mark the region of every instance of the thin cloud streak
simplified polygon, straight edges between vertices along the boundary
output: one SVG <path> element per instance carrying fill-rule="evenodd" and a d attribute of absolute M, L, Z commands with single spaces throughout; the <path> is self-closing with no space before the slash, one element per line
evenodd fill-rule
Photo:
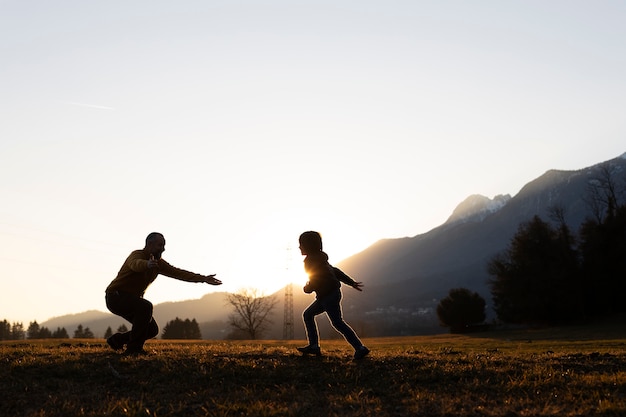
<path fill-rule="evenodd" d="M 108 110 L 112 111 L 116 110 L 115 108 L 106 106 L 90 104 L 77 102 L 62 101 L 61 103 L 74 106 L 89 108 L 104 110 Z"/>

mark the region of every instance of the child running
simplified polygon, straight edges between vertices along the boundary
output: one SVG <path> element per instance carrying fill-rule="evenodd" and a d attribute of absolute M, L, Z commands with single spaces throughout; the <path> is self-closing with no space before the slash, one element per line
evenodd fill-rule
<path fill-rule="evenodd" d="M 319 343 L 319 336 L 315 318 L 318 314 L 326 313 L 332 325 L 355 349 L 354 360 L 362 359 L 371 351 L 364 346 L 352 328 L 343 320 L 340 302 L 342 297 L 341 288 L 342 282 L 361 292 L 364 284 L 355 281 L 339 269 L 330 265 L 328 261 L 328 255 L 322 251 L 322 239 L 320 233 L 313 231 L 308 231 L 300 234 L 299 241 L 301 253 L 306 256 L 304 260 L 304 268 L 309 277 L 307 284 L 303 288 L 304 292 L 309 294 L 315 290 L 316 300 L 302 313 L 309 345 L 296 348 L 305 355 L 321 355 Z"/>

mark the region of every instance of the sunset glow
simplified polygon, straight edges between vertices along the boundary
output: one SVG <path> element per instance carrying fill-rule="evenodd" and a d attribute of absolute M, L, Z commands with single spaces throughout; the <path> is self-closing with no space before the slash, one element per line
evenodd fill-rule
<path fill-rule="evenodd" d="M 175 266 L 202 274 L 215 274 L 225 285 L 193 284 L 160 277 L 148 289 L 146 297 L 154 303 L 199 298 L 208 293 L 254 286 L 270 294 L 291 281 L 299 285 L 305 281 L 297 240 L 304 230 L 320 231 L 331 263 L 335 264 L 382 239 L 416 236 L 443 224 L 458 204 L 471 195 L 516 194 L 523 186 L 550 169 L 577 170 L 624 154 L 626 99 L 626 10 L 621 2 L 521 1 L 325 1 L 252 1 L 124 2 L 53 2 L 36 0 L 0 2 L 0 93 L 0 271 L 0 319 L 25 322 L 91 310 L 106 311 L 103 292 L 131 251 L 142 248 L 147 233 L 161 231 L 168 242 L 163 257 Z"/>

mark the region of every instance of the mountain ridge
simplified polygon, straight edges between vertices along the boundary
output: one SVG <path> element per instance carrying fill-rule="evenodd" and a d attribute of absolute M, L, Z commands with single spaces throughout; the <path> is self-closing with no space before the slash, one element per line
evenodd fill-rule
<path fill-rule="evenodd" d="M 626 173 L 626 152 L 619 157 L 581 169 L 568 171 L 552 169 L 524 185 L 516 195 L 500 194 L 491 199 L 478 194 L 470 195 L 457 206 L 446 222 L 425 233 L 410 237 L 380 239 L 362 251 L 337 263 L 338 267 L 367 286 L 362 293 L 344 287 L 344 312 L 349 323 L 355 323 L 364 335 L 387 335 L 427 333 L 437 331 L 436 304 L 453 288 L 463 287 L 479 293 L 487 300 L 491 299 L 488 286 L 487 262 L 494 256 L 507 248 L 511 239 L 521 224 L 537 215 L 545 219 L 557 208 L 563 209 L 564 219 L 574 234 L 582 223 L 591 214 L 585 196 L 603 166 L 611 165 L 617 173 Z M 217 338 L 224 335 L 228 309 L 224 309 L 223 292 L 221 301 L 212 292 L 197 300 L 155 304 L 155 317 L 161 326 L 176 317 L 195 318 L 201 323 L 214 323 L 210 330 L 202 330 L 204 338 Z M 273 313 L 274 326 L 267 337 L 280 338 L 282 334 L 282 308 L 277 308 Z M 313 298 L 294 290 L 294 312 L 302 311 Z M 295 329 L 297 338 L 303 338 L 303 330 L 296 319 Z M 50 319 L 40 325 L 53 329 L 57 327 Z M 279 298 L 283 294 L 282 289 L 271 296 Z M 209 307 L 207 300 L 213 305 L 221 303 L 218 309 Z M 104 312 L 122 323 L 123 319 Z"/>

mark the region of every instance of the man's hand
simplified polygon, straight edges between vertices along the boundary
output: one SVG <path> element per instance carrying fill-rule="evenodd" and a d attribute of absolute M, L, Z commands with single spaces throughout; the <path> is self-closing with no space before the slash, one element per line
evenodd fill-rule
<path fill-rule="evenodd" d="M 215 278 L 215 274 L 210 274 L 212 275 L 207 275 L 205 280 L 204 282 L 211 285 L 221 285 L 222 283 L 222 281 L 218 279 Z"/>
<path fill-rule="evenodd" d="M 159 261 L 155 260 L 154 255 L 151 254 L 147 265 L 149 269 L 158 268 L 158 262 Z"/>
<path fill-rule="evenodd" d="M 356 282 L 351 286 L 355 289 L 359 291 L 363 291 L 362 289 L 364 285 L 362 282 Z"/>

